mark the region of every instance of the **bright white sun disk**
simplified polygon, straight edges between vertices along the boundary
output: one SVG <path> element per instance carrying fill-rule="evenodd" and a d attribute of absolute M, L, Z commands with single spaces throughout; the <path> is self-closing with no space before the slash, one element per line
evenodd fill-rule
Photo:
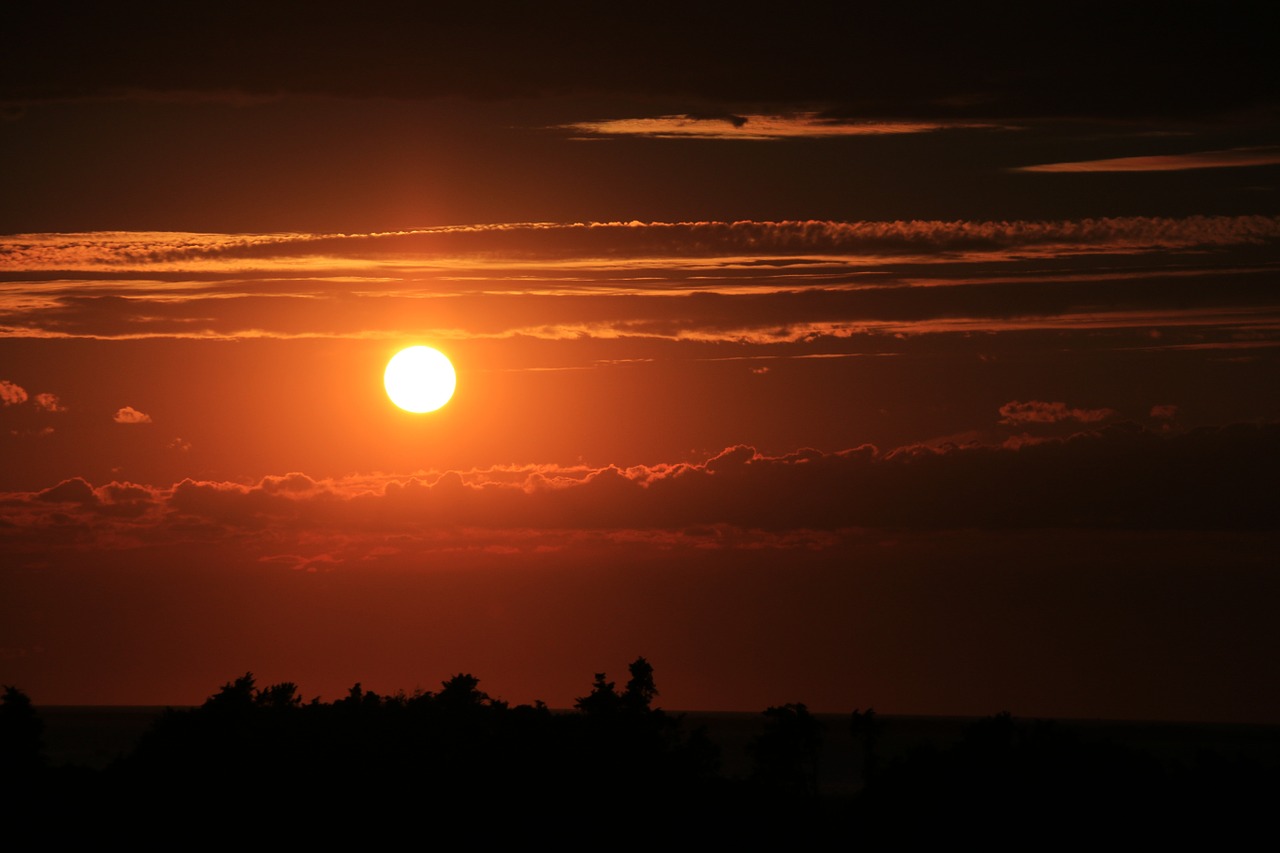
<path fill-rule="evenodd" d="M 424 346 L 412 346 L 399 352 L 388 362 L 384 375 L 384 384 L 389 397 L 395 405 L 407 411 L 421 413 L 437 410 L 446 404 L 453 396 L 456 386 L 456 373 L 448 358 L 437 350 Z"/>

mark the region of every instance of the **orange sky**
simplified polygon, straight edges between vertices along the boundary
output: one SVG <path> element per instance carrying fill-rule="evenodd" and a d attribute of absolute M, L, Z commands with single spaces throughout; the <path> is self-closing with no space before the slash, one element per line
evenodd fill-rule
<path fill-rule="evenodd" d="M 409 17 L 399 27 L 307 21 L 286 38 L 230 13 L 199 23 L 168 11 L 141 35 L 122 20 L 72 20 L 38 40 L 58 70 L 36 76 L 31 45 L 5 58 L 0 156 L 0 678 L 43 703 L 192 703 L 245 670 L 331 698 L 358 680 L 379 692 L 432 686 L 458 671 L 474 671 L 492 696 L 562 706 L 639 654 L 654 662 L 665 707 L 748 710 L 796 700 L 824 710 L 1280 721 L 1280 694 L 1265 677 L 1280 647 L 1273 621 L 1280 323 L 1275 97 L 1264 44 L 1232 24 L 1210 45 L 1199 22 L 1167 20 L 1169 44 L 1233 56 L 1230 93 L 1191 77 L 1164 42 L 1121 51 L 1137 21 L 1092 34 L 1097 61 L 1066 83 L 1073 57 L 1006 36 L 1041 31 L 1023 13 L 992 5 L 1005 29 L 875 15 L 776 23 L 777 35 L 810 38 L 807 50 L 771 45 L 781 77 L 718 47 L 680 54 L 690 36 L 624 14 L 599 32 L 521 15 L 501 23 Z M 381 371 L 397 349 L 422 342 L 447 352 L 459 373 L 456 397 L 437 413 L 411 416 L 386 400 Z M 943 75 L 961 55 L 934 38 L 946 25 L 970 34 L 988 65 Z M 231 72 L 205 42 L 170 55 L 188 26 L 239 43 L 241 60 Z M 657 39 L 688 73 L 662 71 L 608 32 Z M 86 47 L 96 27 L 144 62 L 132 66 Z M 401 33 L 417 29 L 443 52 L 423 57 Z M 730 29 L 759 48 L 770 34 L 737 20 Z M 885 77 L 894 43 L 917 60 Z M 563 61 L 524 63 L 532 43 Z M 866 48 L 849 60 L 834 32 Z M 317 58 L 346 38 L 345 60 Z M 451 43 L 492 47 L 464 58 Z M 1134 73 L 1165 68 L 1158 85 Z"/>

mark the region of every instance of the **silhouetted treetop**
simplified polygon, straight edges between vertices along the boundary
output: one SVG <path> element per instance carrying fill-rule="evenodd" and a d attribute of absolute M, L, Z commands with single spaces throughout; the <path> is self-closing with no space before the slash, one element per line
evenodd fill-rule
<path fill-rule="evenodd" d="M 0 703 L 0 771 L 8 782 L 39 769 L 43 764 L 43 723 L 28 696 L 15 687 L 6 685 Z"/>
<path fill-rule="evenodd" d="M 217 693 L 213 695 L 203 703 L 202 708 L 211 711 L 241 711 L 249 709 L 253 706 L 255 681 L 252 672 L 247 672 L 244 676 L 222 686 Z"/>
<path fill-rule="evenodd" d="M 639 657 L 629 665 L 630 678 L 622 694 L 618 694 L 615 682 L 607 681 L 605 673 L 596 673 L 591 693 L 576 700 L 574 708 L 591 716 L 604 716 L 620 711 L 636 714 L 658 710 L 650 708 L 652 701 L 658 694 L 654 679 L 652 665 L 643 657 Z"/>
<path fill-rule="evenodd" d="M 653 698 L 659 694 L 654 682 L 652 665 L 647 662 L 644 657 L 639 657 L 628 666 L 631 677 L 626 686 L 622 699 L 623 706 L 631 711 L 648 711 Z"/>
<path fill-rule="evenodd" d="M 769 707 L 763 712 L 766 719 L 766 730 L 752 742 L 750 749 L 755 761 L 755 777 L 766 785 L 806 796 L 815 795 L 817 788 L 817 769 L 823 725 L 808 712 L 805 703 L 788 704 Z"/>
<path fill-rule="evenodd" d="M 877 716 L 873 708 L 868 708 L 865 712 L 856 708 L 852 713 L 850 723 L 850 731 L 854 738 L 862 740 L 862 758 L 863 762 L 862 773 L 864 784 L 873 781 L 878 771 L 879 763 L 877 744 L 883 730 L 883 723 Z"/>
<path fill-rule="evenodd" d="M 283 682 L 260 689 L 255 689 L 255 680 L 252 672 L 247 672 L 244 676 L 222 685 L 218 692 L 207 699 L 201 708 L 211 712 L 222 712 L 245 713 L 255 708 L 281 710 L 296 708 L 301 705 L 301 699 L 297 694 L 297 685 L 291 682 Z"/>
<path fill-rule="evenodd" d="M 435 696 L 435 700 L 444 708 L 451 710 L 463 710 L 474 709 L 495 704 L 487 694 L 478 689 L 479 679 L 470 674 L 459 673 L 447 681 L 442 682 L 442 691 Z"/>
<path fill-rule="evenodd" d="M 595 673 L 591 692 L 587 696 L 577 698 L 574 705 L 575 709 L 592 716 L 607 716 L 617 711 L 622 702 L 615 689 L 615 683 L 607 681 L 605 673 Z"/>
<path fill-rule="evenodd" d="M 301 705 L 301 699 L 297 694 L 297 686 L 291 682 L 284 682 L 267 687 L 257 692 L 254 697 L 255 706 L 279 710 L 295 708 Z"/>

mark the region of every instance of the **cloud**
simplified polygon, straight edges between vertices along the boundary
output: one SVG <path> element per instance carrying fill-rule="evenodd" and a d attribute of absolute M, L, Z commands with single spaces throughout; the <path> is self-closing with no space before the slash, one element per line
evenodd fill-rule
<path fill-rule="evenodd" d="M 421 273 L 436 271 L 519 269 L 532 262 L 587 261 L 589 266 L 622 268 L 625 260 L 650 262 L 655 259 L 738 258 L 755 262 L 775 258 L 888 256 L 917 258 L 943 253 L 994 253 L 1035 250 L 1053 253 L 1129 252 L 1160 249 L 1273 244 L 1280 240 L 1280 216 L 1127 217 L 1042 221 L 833 221 L 829 220 L 545 223 L 451 226 L 397 232 L 233 235 L 174 232 L 110 232 L 26 234 L 0 238 L 0 269 L 11 273 L 145 270 L 151 273 L 290 270 L 315 273 L 334 270 Z M 24 298 L 46 298 L 48 286 Z"/>
<path fill-rule="evenodd" d="M 449 227 L 390 233 L 227 235 L 125 233 L 20 235 L 0 239 L 0 335 L 12 338 L 350 338 L 426 336 L 441 340 L 529 337 L 549 340 L 638 338 L 771 344 L 876 335 L 1018 329 L 1198 325 L 1216 327 L 1274 325 L 1280 313 L 1268 276 L 1280 239 L 1280 216 L 1171 218 L 1134 217 L 1048 221 L 948 221 L 864 222 L 809 221 L 527 223 Z M 1211 267 L 1187 262 L 1189 252 L 1217 254 Z M 1097 255 L 1125 256 L 1123 262 L 1098 265 Z"/>
<path fill-rule="evenodd" d="M 801 112 L 789 114 L 705 115 L 691 114 L 578 122 L 560 126 L 566 129 L 598 136 L 635 136 L 666 139 L 767 140 L 794 138 L 825 138 L 847 136 L 875 136 L 924 133 L 950 129 L 973 128 L 989 129 L 997 126 L 981 123 L 865 120 L 859 121 L 827 117 L 815 112 Z"/>
<path fill-rule="evenodd" d="M 61 403 L 58 397 L 54 393 L 38 393 L 35 398 L 35 405 L 39 408 L 45 411 L 54 413 L 67 411 L 67 407 Z"/>
<path fill-rule="evenodd" d="M 1149 416 L 1156 419 L 1169 420 L 1176 418 L 1179 406 L 1171 404 L 1161 404 L 1153 406 L 1150 410 Z"/>
<path fill-rule="evenodd" d="M 118 409 L 113 418 L 116 423 L 127 424 L 134 424 L 151 423 L 152 420 L 150 416 L 129 406 Z"/>
<path fill-rule="evenodd" d="M 1064 162 L 1018 167 L 1012 171 L 1049 173 L 1180 171 L 1199 169 L 1265 166 L 1280 164 L 1280 146 L 1262 146 L 1166 155 L 1151 155 L 1069 162 Z"/>
<path fill-rule="evenodd" d="M 1001 406 L 999 412 L 1002 416 L 999 423 L 1008 425 L 1047 424 L 1066 422 L 1095 423 L 1113 417 L 1117 414 L 1114 410 L 1106 408 L 1094 409 L 1069 408 L 1063 402 L 1044 402 L 1035 400 L 1026 402 L 1012 401 Z"/>
<path fill-rule="evenodd" d="M 1023 529 L 1276 530 L 1280 525 L 1272 484 L 1280 477 L 1280 424 L 1242 425 L 1186 432 L 1145 430 L 1132 424 L 1117 424 L 1095 431 L 1000 446 L 915 445 L 887 452 L 868 446 L 832 452 L 808 449 L 773 456 L 739 444 L 709 458 L 628 467 L 531 465 L 431 472 L 413 476 L 357 476 L 321 480 L 298 472 L 264 478 L 256 484 L 188 480 L 164 488 L 116 482 L 97 488 L 78 477 L 41 492 L 0 494 L 0 546 L 34 555 L 61 548 L 118 548 L 150 543 L 185 548 L 234 544 L 254 559 L 284 553 L 331 553 L 356 564 L 382 553 L 408 554 L 489 548 L 556 549 L 576 541 L 665 543 L 698 548 L 821 548 L 857 530 Z"/>
<path fill-rule="evenodd" d="M 28 394 L 23 388 L 8 380 L 0 380 L 0 401 L 5 406 L 21 404 L 28 400 Z"/>
<path fill-rule="evenodd" d="M 98 504 L 98 499 L 91 485 L 84 479 L 78 477 L 66 480 L 51 488 L 36 493 L 35 500 L 50 503 L 73 503 L 85 505 Z"/>

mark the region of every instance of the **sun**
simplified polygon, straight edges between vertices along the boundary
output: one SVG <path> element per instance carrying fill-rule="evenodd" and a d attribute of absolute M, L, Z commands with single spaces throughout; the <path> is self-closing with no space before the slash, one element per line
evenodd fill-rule
<path fill-rule="evenodd" d="M 409 412 L 420 413 L 435 411 L 450 401 L 456 388 L 456 374 L 452 364 L 444 354 L 433 348 L 425 346 L 413 346 L 402 350 L 389 360 L 384 375 L 384 383 L 388 396 L 395 405 Z"/>

